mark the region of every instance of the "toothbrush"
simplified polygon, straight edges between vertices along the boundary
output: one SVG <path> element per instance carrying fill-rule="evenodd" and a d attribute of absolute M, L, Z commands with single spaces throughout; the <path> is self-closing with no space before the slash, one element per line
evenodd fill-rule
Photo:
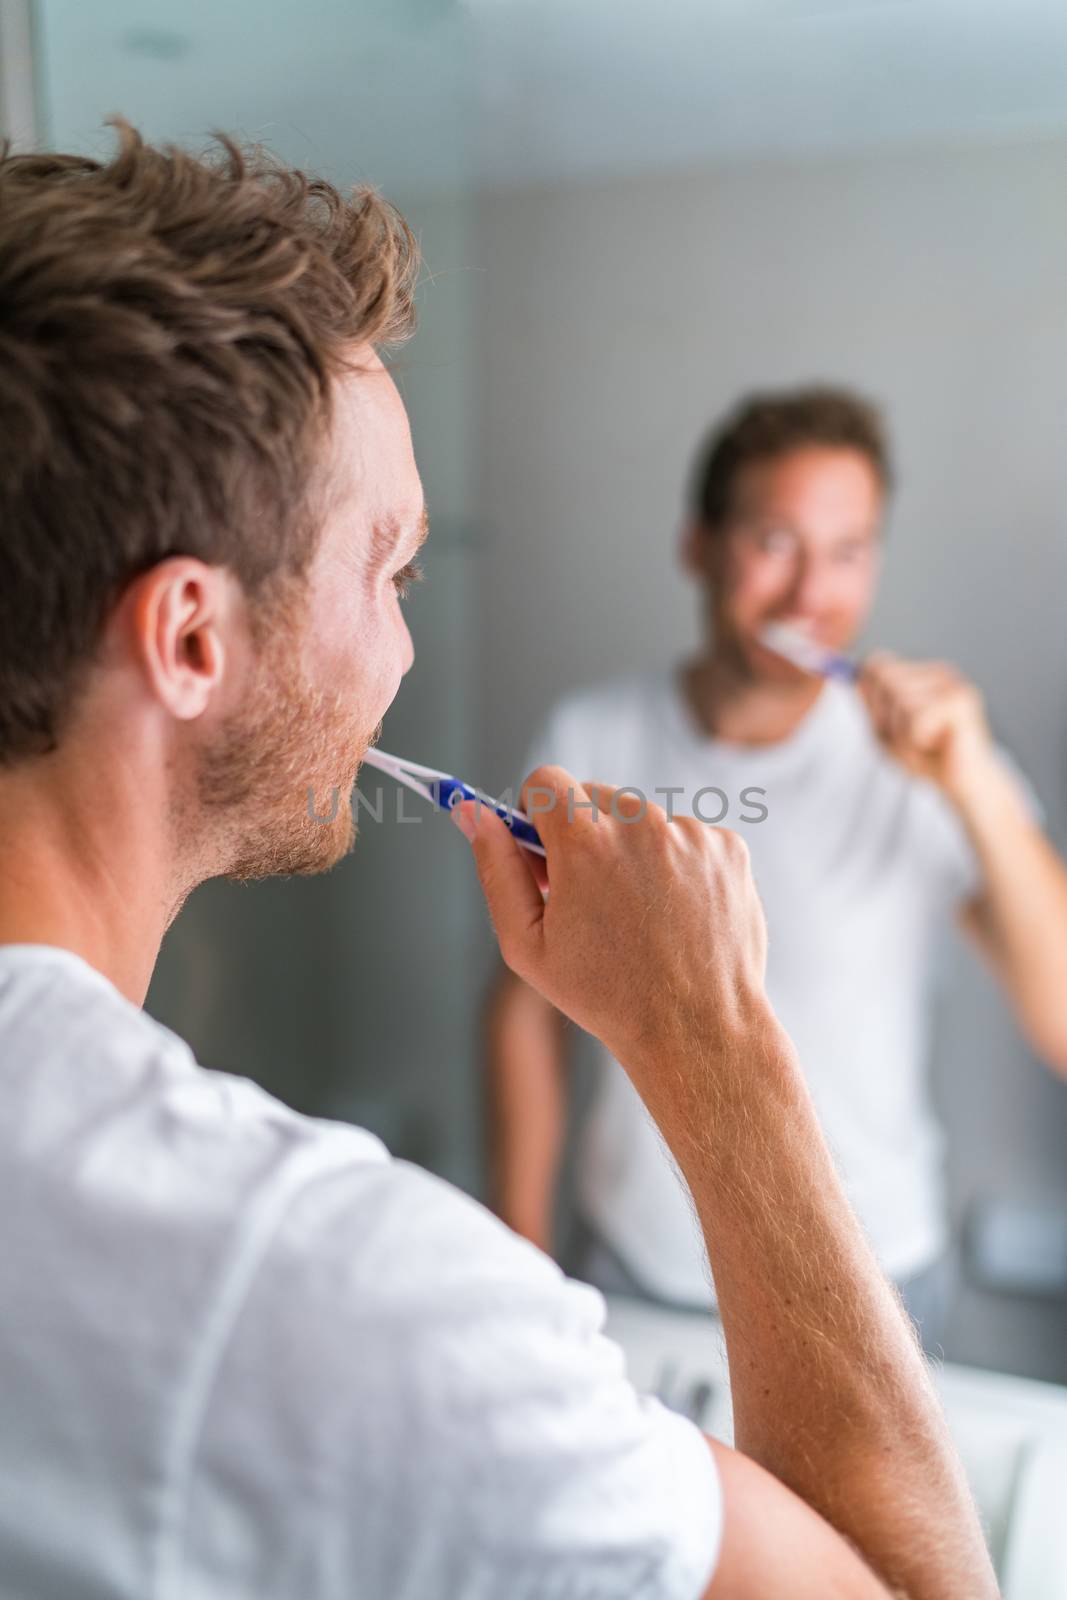
<path fill-rule="evenodd" d="M 450 811 L 463 800 L 477 801 L 491 809 L 506 824 L 522 847 L 545 857 L 546 852 L 533 825 L 524 812 L 480 794 L 467 784 L 450 774 L 387 754 L 376 747 L 371 747 L 364 753 L 364 762 L 386 773 L 444 811 Z"/>
<path fill-rule="evenodd" d="M 861 672 L 861 663 L 851 658 L 821 645 L 799 630 L 782 623 L 770 623 L 760 632 L 760 640 L 765 646 L 803 670 L 828 678 L 835 678 L 854 683 Z"/>

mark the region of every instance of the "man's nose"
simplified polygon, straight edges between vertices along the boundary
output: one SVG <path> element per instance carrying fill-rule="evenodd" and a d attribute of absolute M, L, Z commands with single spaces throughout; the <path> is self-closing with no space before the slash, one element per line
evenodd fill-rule
<path fill-rule="evenodd" d="M 798 558 L 789 589 L 789 602 L 792 608 L 801 613 L 813 613 L 819 611 L 825 589 L 825 572 L 820 562 L 802 553 Z"/>
<path fill-rule="evenodd" d="M 402 676 L 407 674 L 413 664 L 415 657 L 414 645 L 410 630 L 405 621 L 403 627 L 404 631 L 402 664 Z"/>

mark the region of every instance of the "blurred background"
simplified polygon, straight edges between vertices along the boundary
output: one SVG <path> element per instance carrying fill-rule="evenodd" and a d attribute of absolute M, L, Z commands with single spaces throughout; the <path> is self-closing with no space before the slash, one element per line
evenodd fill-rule
<path fill-rule="evenodd" d="M 422 585 L 407 604 L 418 658 L 385 725 L 382 746 L 500 791 L 512 783 L 534 725 L 563 690 L 636 667 L 668 665 L 697 640 L 697 599 L 674 562 L 685 478 L 695 442 L 741 391 L 815 379 L 853 384 L 885 405 L 899 462 L 885 576 L 867 642 L 955 661 L 984 691 L 995 728 L 1037 788 L 1055 844 L 1067 845 L 1067 7 L 1024 0 L 425 0 L 0 0 L 0 125 L 16 142 L 103 153 L 112 143 L 102 119 L 121 111 L 149 137 L 202 146 L 213 127 L 255 139 L 341 185 L 371 179 L 402 205 L 427 257 L 420 331 L 395 366 L 409 408 L 433 523 Z M 438 816 L 419 827 L 364 822 L 359 848 L 328 878 L 202 887 L 168 935 L 147 1008 L 190 1041 L 204 1063 L 249 1075 L 303 1111 L 352 1119 L 381 1133 L 392 1149 L 481 1194 L 485 1172 L 479 1012 L 495 958 L 466 845 Z M 934 1082 L 949 1131 L 954 1219 L 969 1249 L 945 1348 L 949 1359 L 1067 1382 L 1067 1092 L 1026 1051 L 995 988 L 961 948 L 939 1018 Z"/>

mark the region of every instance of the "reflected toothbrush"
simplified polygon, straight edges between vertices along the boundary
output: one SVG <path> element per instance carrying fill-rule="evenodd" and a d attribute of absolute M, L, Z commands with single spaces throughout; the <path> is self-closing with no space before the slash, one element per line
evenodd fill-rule
<path fill-rule="evenodd" d="M 861 663 L 852 658 L 823 646 L 800 630 L 783 623 L 770 623 L 760 632 L 760 642 L 775 653 L 805 671 L 827 678 L 833 678 L 854 683 L 862 670 Z"/>

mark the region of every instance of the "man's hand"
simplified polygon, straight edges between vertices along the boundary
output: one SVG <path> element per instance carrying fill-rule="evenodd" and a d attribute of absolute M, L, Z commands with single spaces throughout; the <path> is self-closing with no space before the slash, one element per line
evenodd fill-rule
<path fill-rule="evenodd" d="M 668 819 L 662 808 L 600 784 L 581 784 L 559 766 L 537 768 L 524 785 L 523 804 L 532 790 L 552 801 L 533 818 L 546 848 L 550 891 L 545 899 L 534 866 L 493 812 L 469 802 L 462 811 L 476 826 L 471 838 L 481 881 L 506 965 L 581 1026 L 594 1034 L 626 1065 L 654 1116 L 674 1122 L 664 1098 L 681 1089 L 645 1069 L 653 1055 L 660 1064 L 672 1041 L 691 1055 L 693 1038 L 706 1040 L 709 1060 L 755 1029 L 774 1025 L 763 989 L 767 930 L 749 867 L 747 847 L 735 833 L 688 818 Z"/>
<path fill-rule="evenodd" d="M 912 662 L 882 650 L 866 658 L 857 684 L 880 743 L 910 774 L 931 780 L 954 802 L 961 805 L 998 763 L 980 692 L 951 665 L 943 662 Z"/>

